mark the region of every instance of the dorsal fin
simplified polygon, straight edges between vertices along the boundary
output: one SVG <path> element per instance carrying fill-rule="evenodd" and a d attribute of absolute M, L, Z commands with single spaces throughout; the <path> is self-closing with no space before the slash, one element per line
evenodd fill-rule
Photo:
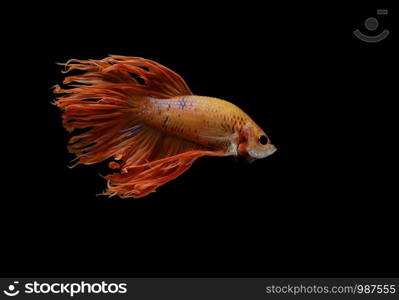
<path fill-rule="evenodd" d="M 132 57 L 112 55 L 102 60 L 82 60 L 72 59 L 65 63 L 66 69 L 64 73 L 77 69 L 85 71 L 85 73 L 80 75 L 65 77 L 64 84 L 78 82 L 86 84 L 90 84 L 94 82 L 98 85 L 100 82 L 109 84 L 116 83 L 129 84 L 126 86 L 135 86 L 138 94 L 162 98 L 167 98 L 180 95 L 192 95 L 191 91 L 181 76 L 175 72 L 154 61 L 138 57 Z"/>

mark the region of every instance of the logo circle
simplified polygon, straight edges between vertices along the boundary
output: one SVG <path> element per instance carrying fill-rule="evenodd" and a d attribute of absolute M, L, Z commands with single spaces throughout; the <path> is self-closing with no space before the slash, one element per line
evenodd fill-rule
<path fill-rule="evenodd" d="M 365 25 L 365 26 L 368 30 L 373 31 L 377 29 L 378 27 L 378 20 L 376 18 L 372 17 L 371 17 L 367 19 L 366 18 Z"/>

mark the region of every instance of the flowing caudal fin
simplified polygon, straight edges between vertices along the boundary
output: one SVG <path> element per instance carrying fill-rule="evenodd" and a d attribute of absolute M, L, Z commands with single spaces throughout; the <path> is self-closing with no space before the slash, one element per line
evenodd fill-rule
<path fill-rule="evenodd" d="M 66 68 L 65 73 L 75 70 L 81 74 L 66 77 L 63 82 L 68 88 L 61 88 L 57 85 L 54 91 L 58 96 L 54 104 L 63 110 L 63 125 L 68 131 L 72 132 L 78 129 L 84 131 L 76 134 L 69 141 L 68 150 L 76 156 L 73 167 L 79 164 L 94 164 L 110 158 L 117 160 L 109 162 L 109 167 L 120 172 L 106 176 L 108 183 L 108 190 L 103 194 L 110 195 L 117 195 L 121 197 L 141 197 L 153 191 L 159 186 L 178 176 L 188 169 L 194 160 L 200 156 L 216 154 L 201 146 L 178 137 L 167 135 L 146 125 L 145 121 L 140 114 L 142 106 L 147 97 L 164 98 L 192 94 L 185 82 L 178 74 L 155 62 L 137 57 L 111 56 L 102 60 L 71 60 L 64 64 Z"/>

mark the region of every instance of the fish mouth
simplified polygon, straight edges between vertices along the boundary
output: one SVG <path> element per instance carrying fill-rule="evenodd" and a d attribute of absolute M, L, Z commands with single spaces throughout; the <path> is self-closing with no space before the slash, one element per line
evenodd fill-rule
<path fill-rule="evenodd" d="M 277 151 L 277 148 L 273 145 L 271 145 L 270 148 L 267 153 L 265 157 L 267 157 L 271 155 Z"/>
<path fill-rule="evenodd" d="M 270 144 L 265 152 L 261 153 L 261 154 L 254 151 L 248 151 L 248 156 L 250 157 L 246 160 L 254 161 L 253 160 L 265 158 L 271 155 L 275 152 L 277 151 L 277 149 L 274 145 Z"/>

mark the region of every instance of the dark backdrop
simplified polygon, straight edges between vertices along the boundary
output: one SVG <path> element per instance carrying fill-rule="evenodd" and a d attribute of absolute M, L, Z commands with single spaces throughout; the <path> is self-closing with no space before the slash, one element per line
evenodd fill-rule
<path fill-rule="evenodd" d="M 132 0 L 130 4 L 113 2 L 85 6 L 69 3 L 48 6 L 21 7 L 4 11 L 14 17 L 3 26 L 5 37 L 2 74 L 6 75 L 2 96 L 5 106 L 3 110 L 3 159 L 5 163 L 1 205 L 1 248 L 5 252 L 0 269 L 2 275 L 18 276 L 383 276 L 398 274 L 396 237 L 397 215 L 393 190 L 395 166 L 393 88 L 392 70 L 395 33 L 380 43 L 370 44 L 358 40 L 352 33 L 356 27 L 371 35 L 362 24 L 367 17 L 375 16 L 379 6 L 275 3 L 261 6 L 255 2 L 196 4 L 134 4 Z M 62 81 L 61 68 L 54 64 L 71 58 L 100 59 L 109 54 L 140 56 L 157 61 L 176 71 L 184 78 L 194 93 L 227 99 L 242 108 L 266 131 L 279 150 L 271 157 L 249 164 L 229 158 L 201 158 L 185 174 L 142 199 L 132 200 L 95 196 L 105 188 L 105 181 L 97 174 L 105 174 L 105 165 L 81 166 L 71 170 L 66 166 L 73 157 L 66 150 L 68 135 L 61 125 L 60 111 L 49 103 L 53 98 L 50 87 Z M 375 33 L 391 28 L 393 15 L 379 16 L 380 26 Z"/>

